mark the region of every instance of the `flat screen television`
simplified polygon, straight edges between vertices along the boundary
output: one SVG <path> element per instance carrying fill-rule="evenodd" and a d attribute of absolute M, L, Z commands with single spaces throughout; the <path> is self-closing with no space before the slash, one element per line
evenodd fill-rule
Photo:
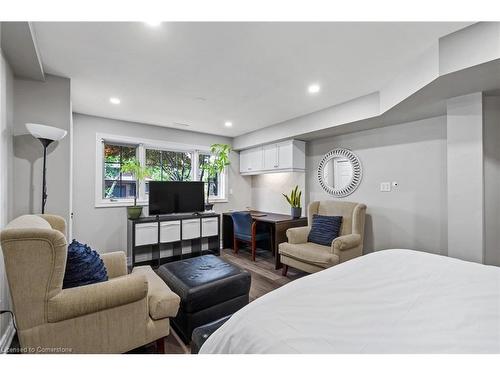
<path fill-rule="evenodd" d="M 198 182 L 170 181 L 166 182 L 152 181 L 149 184 L 149 215 L 158 215 L 178 213 L 202 212 L 205 210 L 204 191 L 204 182 Z"/>

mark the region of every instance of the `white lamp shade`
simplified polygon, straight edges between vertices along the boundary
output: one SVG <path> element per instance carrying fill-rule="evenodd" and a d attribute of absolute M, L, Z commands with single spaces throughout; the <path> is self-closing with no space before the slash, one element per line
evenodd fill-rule
<path fill-rule="evenodd" d="M 50 126 L 39 124 L 31 123 L 27 123 L 26 126 L 27 129 L 33 137 L 38 138 L 48 139 L 54 141 L 58 141 L 65 137 L 68 131 L 62 129 Z"/>

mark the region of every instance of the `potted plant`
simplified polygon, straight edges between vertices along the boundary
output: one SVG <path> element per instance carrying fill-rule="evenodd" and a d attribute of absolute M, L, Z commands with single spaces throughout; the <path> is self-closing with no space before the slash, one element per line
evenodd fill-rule
<path fill-rule="evenodd" d="M 122 165 L 121 170 L 122 173 L 128 173 L 132 174 L 135 178 L 136 182 L 136 193 L 134 197 L 134 206 L 127 206 L 127 215 L 129 219 L 137 219 L 141 216 L 142 212 L 142 206 L 137 205 L 137 198 L 139 197 L 139 193 L 140 183 L 146 179 L 150 174 L 149 168 L 141 166 L 139 162 L 136 158 L 131 158 L 133 159 L 128 160 Z"/>
<path fill-rule="evenodd" d="M 214 206 L 209 201 L 210 189 L 214 182 L 213 180 L 216 179 L 219 174 L 223 173 L 225 168 L 230 165 L 229 157 L 231 150 L 231 146 L 226 144 L 212 144 L 210 148 L 210 152 L 211 154 L 207 161 L 201 165 L 201 172 L 200 181 L 203 181 L 206 172 L 207 180 L 207 191 L 206 196 L 207 202 L 205 206 L 206 210 L 211 210 Z"/>
<path fill-rule="evenodd" d="M 291 216 L 294 218 L 300 218 L 302 209 L 301 208 L 301 196 L 302 192 L 298 189 L 298 185 L 291 191 L 290 196 L 289 196 L 283 193 L 283 195 L 291 207 Z"/>

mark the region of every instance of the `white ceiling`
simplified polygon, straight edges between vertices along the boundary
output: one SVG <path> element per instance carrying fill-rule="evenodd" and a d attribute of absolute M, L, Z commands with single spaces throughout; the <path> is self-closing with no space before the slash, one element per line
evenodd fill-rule
<path fill-rule="evenodd" d="M 194 23 L 163 23 L 156 29 L 139 22 L 116 23 L 75 22 L 71 23 L 37 22 L 34 26 L 44 69 L 48 73 L 71 78 L 73 110 L 80 113 L 230 136 L 236 136 L 346 101 L 378 90 L 405 66 L 443 36 L 466 26 L 471 23 Z M 314 95 L 307 94 L 307 85 L 318 82 L 321 86 L 321 93 Z M 122 103 L 117 106 L 109 102 L 109 97 L 119 97 Z M 224 128 L 224 121 L 233 121 L 233 128 Z"/>

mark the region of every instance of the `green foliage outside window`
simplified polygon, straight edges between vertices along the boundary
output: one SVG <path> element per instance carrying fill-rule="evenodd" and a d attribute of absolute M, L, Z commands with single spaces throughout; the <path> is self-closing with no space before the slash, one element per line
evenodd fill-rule
<path fill-rule="evenodd" d="M 194 152 L 170 151 L 151 149 L 145 149 L 145 166 L 141 166 L 136 156 L 137 146 L 106 144 L 104 146 L 104 189 L 103 194 L 104 198 L 134 198 L 134 206 L 139 196 L 139 181 L 190 181 L 195 180 L 207 182 L 208 188 L 207 195 L 212 196 L 219 196 L 219 177 L 230 163 L 229 158 L 231 147 L 225 144 L 213 144 L 210 149 L 210 154 L 198 154 L 198 176 L 192 176 Z M 146 183 L 146 191 L 148 186 Z"/>
<path fill-rule="evenodd" d="M 134 206 L 138 205 L 137 204 L 137 199 L 139 195 L 139 190 L 140 182 L 144 180 L 151 175 L 151 170 L 147 167 L 143 167 L 136 158 L 133 158 L 128 160 L 122 165 L 121 170 L 122 173 L 129 173 L 135 177 L 137 189 L 136 187 L 136 193 L 134 197 Z"/>
<path fill-rule="evenodd" d="M 136 157 L 136 146 L 131 146 L 115 145 L 106 143 L 104 146 L 104 198 L 129 198 L 135 196 L 135 182 L 131 181 L 132 177 L 130 174 L 124 173 L 121 170 L 122 165 Z"/>
<path fill-rule="evenodd" d="M 225 168 L 230 165 L 229 157 L 231 150 L 231 146 L 226 144 L 213 144 L 210 148 L 210 155 L 200 155 L 199 168 L 201 172 L 200 175 L 200 181 L 206 181 L 208 184 L 208 196 L 217 196 L 219 187 L 218 182 L 219 175 L 224 172 Z"/>
<path fill-rule="evenodd" d="M 192 179 L 191 173 L 192 165 L 192 154 L 188 152 L 162 151 L 163 150 L 146 149 L 146 164 L 150 169 L 150 179 L 154 181 L 191 181 Z"/>

